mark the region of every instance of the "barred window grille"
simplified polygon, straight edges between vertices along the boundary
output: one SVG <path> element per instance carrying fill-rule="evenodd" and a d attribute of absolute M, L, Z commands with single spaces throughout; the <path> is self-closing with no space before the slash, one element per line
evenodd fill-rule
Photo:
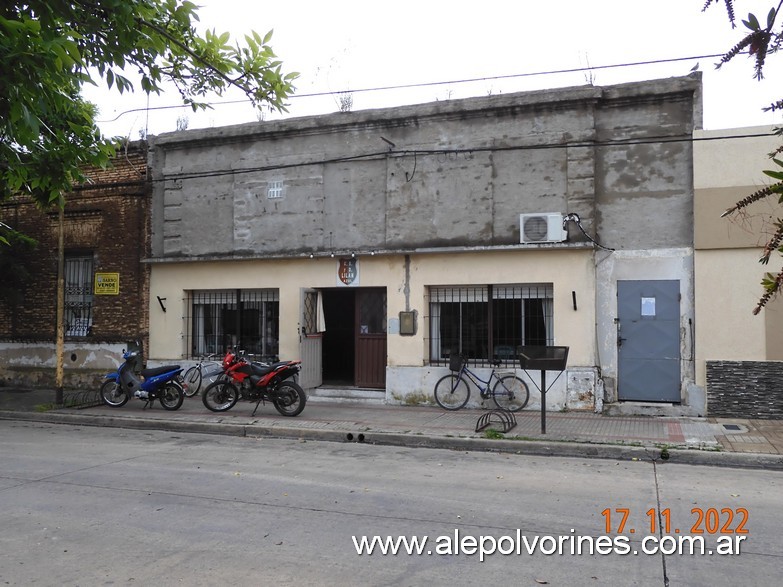
<path fill-rule="evenodd" d="M 188 341 L 189 357 L 193 358 L 213 353 L 220 355 L 225 353 L 228 348 L 235 348 L 243 350 L 253 358 L 268 362 L 276 361 L 279 353 L 279 292 L 275 289 L 254 289 L 250 290 L 197 290 L 189 292 Z"/>
<path fill-rule="evenodd" d="M 66 254 L 64 261 L 64 279 L 65 283 L 64 300 L 64 322 L 65 336 L 72 337 L 84 337 L 91 333 L 93 318 L 92 314 L 93 300 L 93 254 Z"/>
<path fill-rule="evenodd" d="M 429 299 L 429 314 L 427 318 L 429 329 L 430 365 L 448 365 L 451 354 L 461 354 L 466 356 L 469 362 L 478 365 L 489 365 L 491 361 L 500 360 L 504 365 L 517 363 L 521 345 L 553 345 L 553 289 L 551 284 L 520 284 L 514 285 L 459 286 L 430 287 L 428 291 Z"/>
<path fill-rule="evenodd" d="M 317 314 L 318 292 L 313 291 L 309 291 L 304 293 L 304 304 L 303 325 L 305 334 L 311 334 L 317 332 Z"/>

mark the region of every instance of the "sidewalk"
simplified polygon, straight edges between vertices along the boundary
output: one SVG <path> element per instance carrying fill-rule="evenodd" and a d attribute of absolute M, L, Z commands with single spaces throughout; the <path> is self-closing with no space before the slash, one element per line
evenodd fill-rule
<path fill-rule="evenodd" d="M 767 420 L 613 416 L 581 412 L 547 412 L 545 416 L 546 434 L 542 433 L 542 416 L 539 410 L 525 410 L 515 414 L 516 426 L 501 434 L 503 422 L 488 410 L 470 409 L 448 412 L 437 407 L 384 405 L 366 402 L 335 402 L 311 399 L 300 416 L 292 418 L 280 416 L 270 404 L 259 406 L 255 416 L 251 415 L 256 404 L 241 401 L 227 413 L 212 413 L 202 405 L 200 397 L 187 398 L 179 411 L 166 411 L 158 404 L 144 410 L 144 402 L 132 398 L 122 409 L 103 406 L 52 409 L 55 396 L 53 390 L 23 390 L 0 388 L 0 420 L 15 420 L 234 435 L 256 437 L 274 437 L 456 449 L 510 452 L 526 454 L 628 459 L 662 459 L 670 462 L 783 469 L 783 421 Z M 477 422 L 481 417 L 490 426 L 477 432 Z"/>

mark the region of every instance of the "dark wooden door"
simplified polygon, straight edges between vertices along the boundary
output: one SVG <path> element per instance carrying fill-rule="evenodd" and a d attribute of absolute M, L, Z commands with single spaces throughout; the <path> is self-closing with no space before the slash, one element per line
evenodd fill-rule
<path fill-rule="evenodd" d="M 379 288 L 368 288 L 356 290 L 356 343 L 355 378 L 357 386 L 369 388 L 385 388 L 385 371 L 387 362 L 386 317 L 386 290 Z"/>

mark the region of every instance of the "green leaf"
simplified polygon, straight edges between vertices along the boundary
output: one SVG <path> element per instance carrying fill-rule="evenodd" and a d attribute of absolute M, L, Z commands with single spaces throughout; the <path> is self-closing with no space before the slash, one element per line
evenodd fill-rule
<path fill-rule="evenodd" d="M 197 110 L 207 108 L 210 97 L 236 87 L 260 104 L 284 111 L 283 104 L 294 90 L 288 81 L 298 76 L 282 72 L 269 45 L 272 30 L 263 38 L 251 30 L 242 43 L 229 47 L 230 35 L 210 30 L 201 34 L 193 26 L 198 21 L 197 6 L 189 0 L 102 0 L 98 2 L 29 1 L 5 3 L 0 10 L 0 63 L 13 65 L 0 84 L 0 110 L 2 130 L 0 184 L 4 198 L 15 192 L 29 193 L 44 207 L 55 201 L 80 178 L 83 165 L 105 165 L 114 150 L 102 137 L 94 122 L 96 110 L 78 95 L 81 85 L 101 83 L 119 94 L 134 90 L 132 82 L 123 75 L 123 71 L 139 72 L 143 92 L 158 92 L 172 83 L 186 104 Z"/>
<path fill-rule="evenodd" d="M 747 21 L 742 21 L 744 25 L 748 28 L 753 31 L 760 31 L 760 25 L 757 19 L 754 14 L 750 13 Z"/>

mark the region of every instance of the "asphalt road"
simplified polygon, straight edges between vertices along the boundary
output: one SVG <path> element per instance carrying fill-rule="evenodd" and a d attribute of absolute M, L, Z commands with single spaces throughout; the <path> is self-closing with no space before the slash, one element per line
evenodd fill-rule
<path fill-rule="evenodd" d="M 249 438 L 0 421 L 0 584 L 19 585 L 464 585 L 487 584 L 536 585 L 778 585 L 783 552 L 780 539 L 783 472 L 688 466 L 629 460 L 621 461 L 495 454 L 361 444 Z M 658 537 L 667 522 L 671 536 L 694 535 L 700 529 L 712 555 L 643 554 L 642 544 L 654 548 L 647 536 Z M 358 555 L 353 541 L 362 537 L 429 537 L 421 555 Z M 596 541 L 604 534 L 614 546 L 618 536 L 627 538 L 628 554 L 571 554 L 578 536 Z M 715 555 L 718 539 L 735 545 L 739 535 L 741 555 Z M 567 554 L 550 553 L 558 540 Z"/>

